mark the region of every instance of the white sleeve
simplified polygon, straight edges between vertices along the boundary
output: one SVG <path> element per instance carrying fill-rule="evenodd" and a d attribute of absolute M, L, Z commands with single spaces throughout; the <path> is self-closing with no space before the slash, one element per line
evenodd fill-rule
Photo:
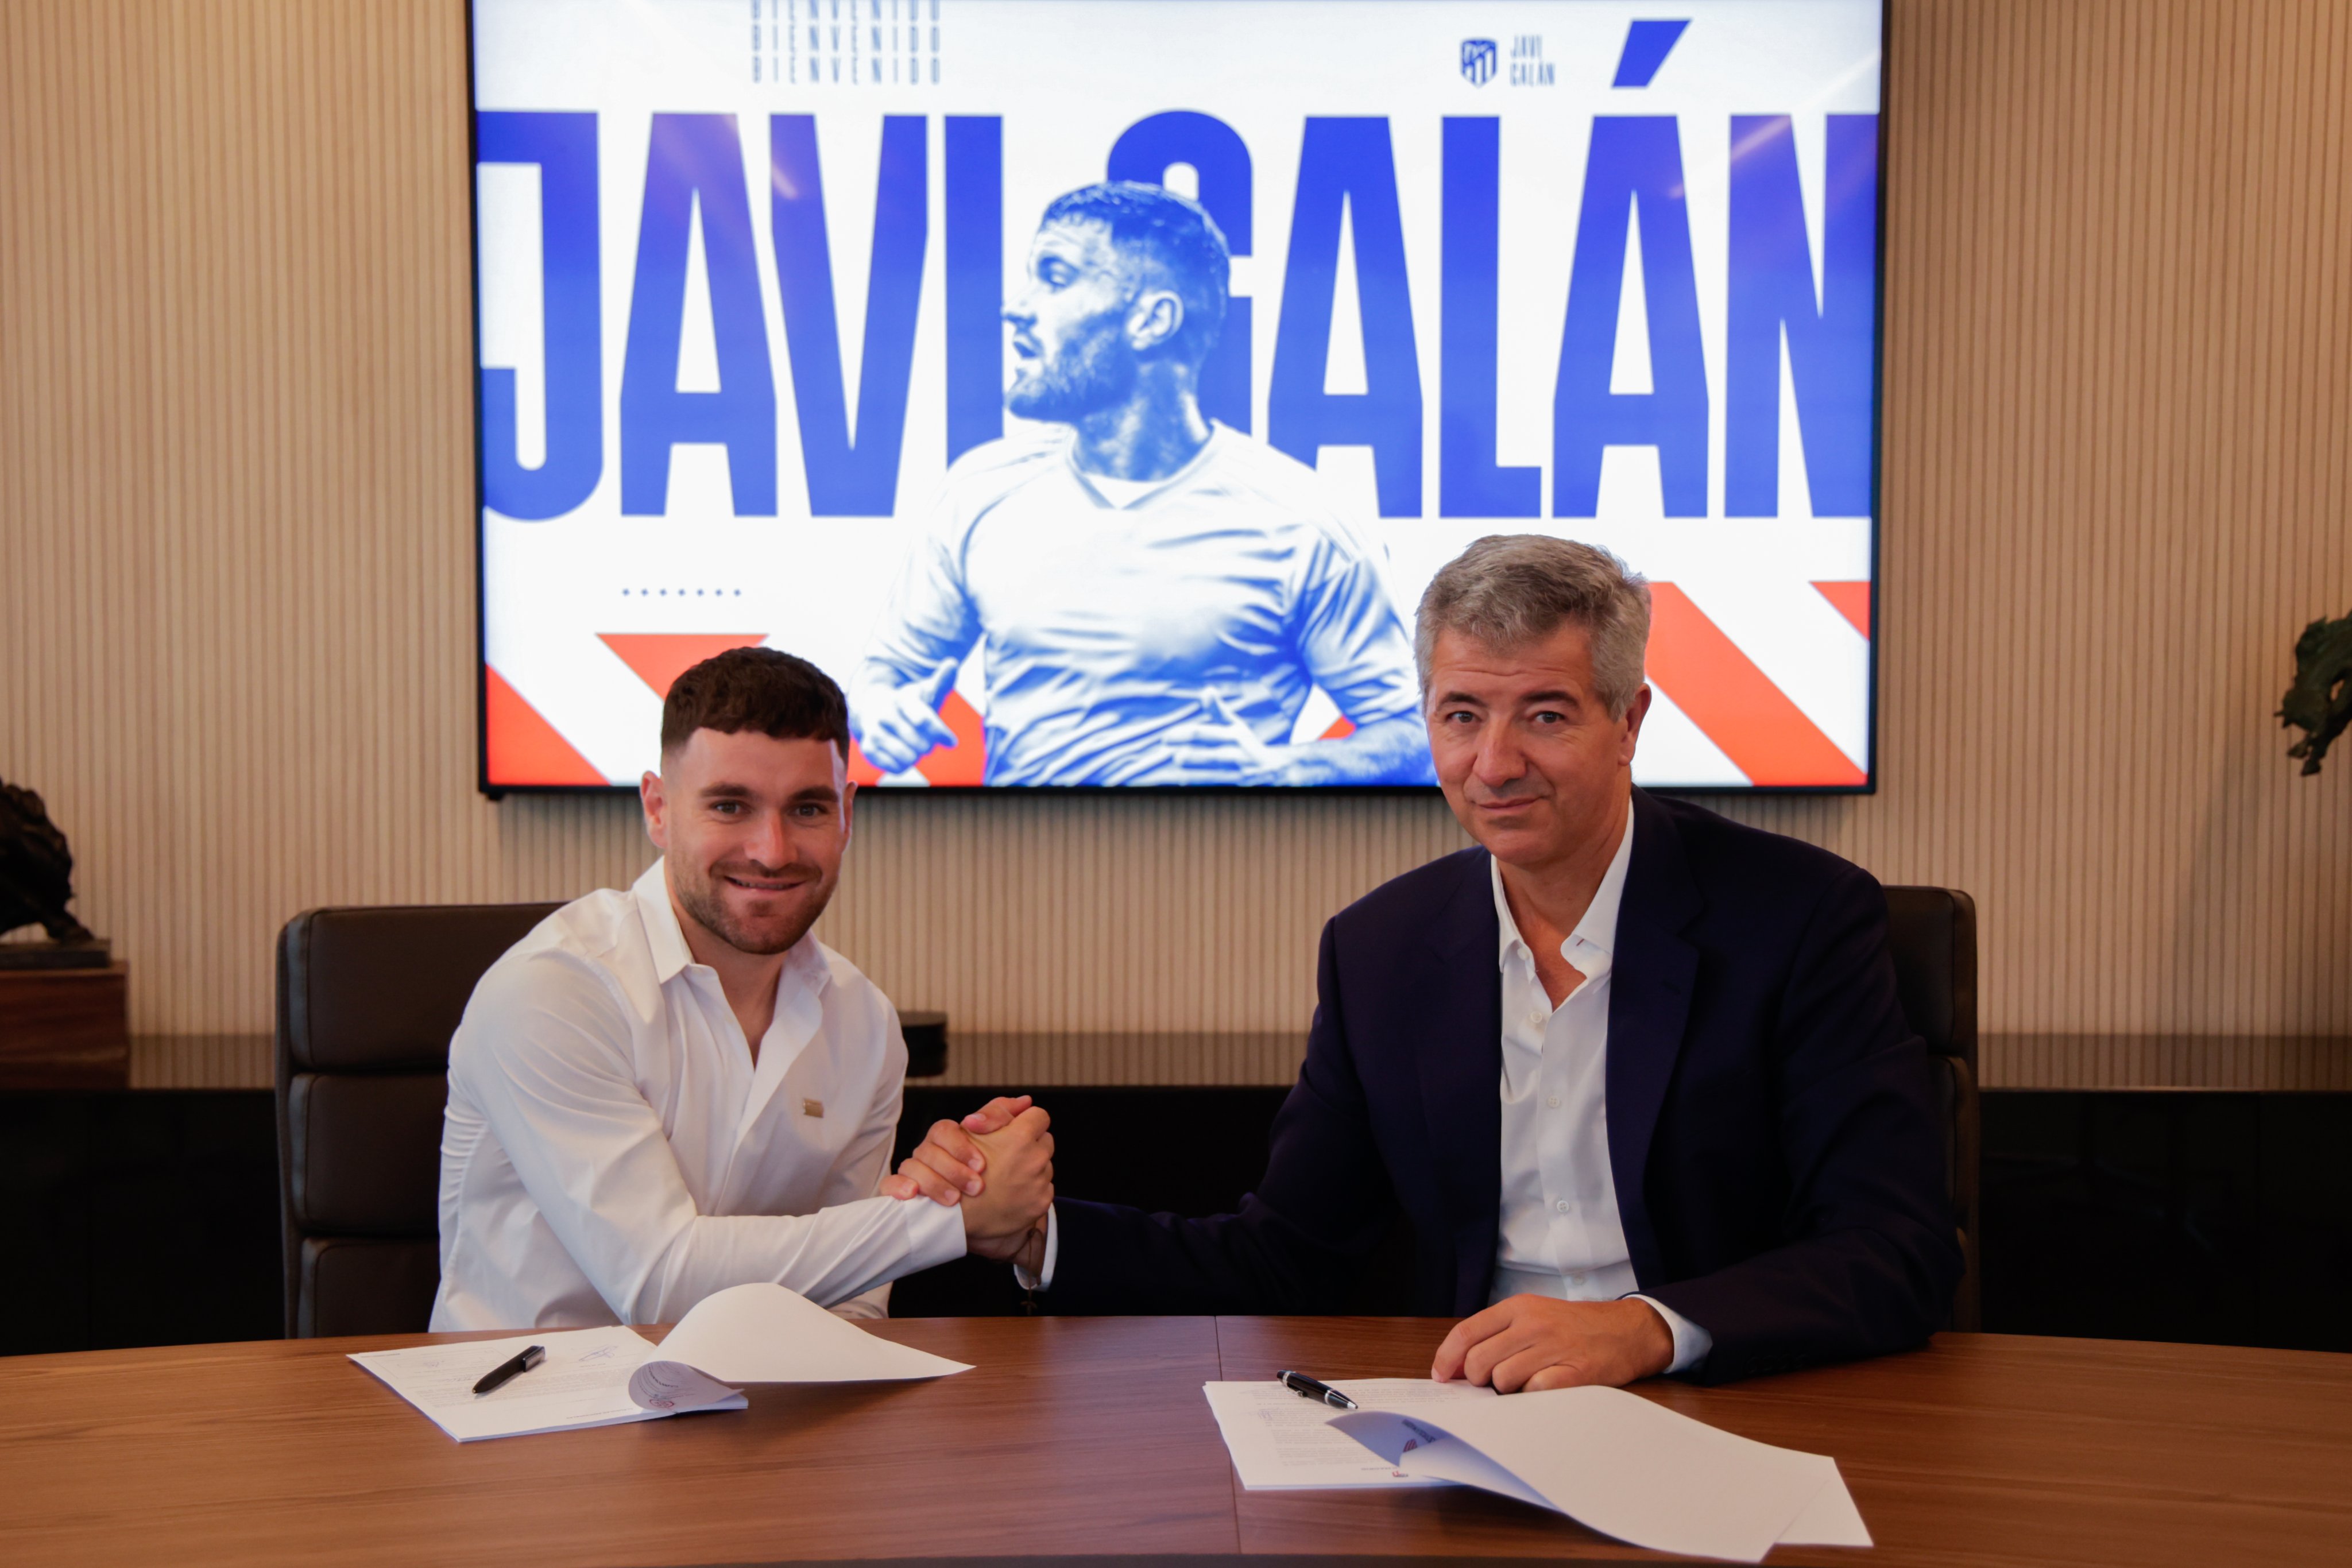
<path fill-rule="evenodd" d="M 1641 1301 L 1656 1312 L 1668 1326 L 1674 1343 L 1674 1358 L 1666 1371 L 1670 1374 L 1684 1372 L 1702 1362 L 1713 1348 L 1711 1333 L 1651 1296 L 1636 1293 L 1626 1299 Z"/>
<path fill-rule="evenodd" d="M 708 1216 L 698 1213 L 656 1112 L 637 1091 L 620 1041 L 627 1037 L 621 1002 L 598 971 L 562 955 L 546 953 L 484 982 L 452 1044 L 452 1060 L 531 1198 L 571 1258 L 624 1323 L 674 1322 L 702 1298 L 735 1284 L 772 1281 L 830 1307 L 900 1276 L 962 1255 L 961 1211 L 873 1195 L 890 1149 L 890 1129 L 884 1125 L 877 1146 L 872 1118 L 834 1182 L 844 1198 L 804 1216 Z M 886 1102 L 894 1124 L 898 1084 L 893 1079 Z"/>
<path fill-rule="evenodd" d="M 1050 1291 L 1058 1255 L 1058 1221 L 1055 1208 L 1048 1207 L 1045 1245 L 1040 1269 L 1034 1276 L 1017 1263 L 1013 1266 L 1016 1281 L 1026 1291 Z"/>

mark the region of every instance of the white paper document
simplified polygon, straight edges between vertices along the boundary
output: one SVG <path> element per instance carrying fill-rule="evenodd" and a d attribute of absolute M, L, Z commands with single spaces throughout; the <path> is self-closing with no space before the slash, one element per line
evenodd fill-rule
<path fill-rule="evenodd" d="M 757 1383 L 815 1383 L 920 1379 L 961 1373 L 970 1365 L 879 1338 L 779 1285 L 754 1282 L 719 1291 L 697 1303 L 627 1381 L 635 1401 L 654 1409 L 695 1408 L 732 1385 Z"/>
<path fill-rule="evenodd" d="M 628 1327 L 614 1326 L 573 1331 L 544 1331 L 513 1337 L 354 1354 L 351 1357 L 460 1442 L 643 1420 L 676 1413 L 640 1406 L 628 1394 L 629 1378 L 656 1348 Z M 473 1395 L 471 1386 L 483 1375 L 533 1343 L 546 1348 L 546 1361 L 487 1395 Z M 730 1389 L 726 1397 L 708 1403 L 704 1408 L 741 1408 L 745 1402 L 741 1393 Z"/>
<path fill-rule="evenodd" d="M 460 1442 L 643 1420 L 701 1410 L 740 1409 L 747 1404 L 739 1384 L 898 1380 L 930 1377 L 969 1370 L 968 1365 L 875 1337 L 789 1290 L 772 1284 L 749 1284 L 719 1292 L 694 1306 L 658 1348 L 625 1326 L 536 1333 L 498 1339 L 354 1354 L 351 1357 Z M 471 1386 L 485 1374 L 533 1343 L 545 1347 L 546 1361 L 487 1395 L 474 1395 Z"/>
<path fill-rule="evenodd" d="M 1241 1481 L 1246 1490 L 1440 1485 L 1442 1479 L 1410 1474 L 1368 1452 L 1362 1444 L 1326 1424 L 1336 1411 L 1271 1379 L 1249 1382 L 1212 1382 L 1202 1385 Z M 1440 1384 L 1426 1378 L 1373 1378 L 1330 1384 L 1363 1406 L 1403 1413 L 1432 1413 L 1453 1408 L 1464 1401 L 1494 1398 L 1490 1388 L 1461 1383 Z"/>
<path fill-rule="evenodd" d="M 1759 1443 L 1715 1428 L 1620 1389 L 1583 1386 L 1407 1412 L 1370 1408 L 1333 1414 L 1327 1425 L 1358 1440 L 1375 1458 L 1412 1476 L 1478 1487 L 1569 1515 L 1598 1531 L 1650 1550 L 1759 1563 L 1774 1544 L 1867 1547 L 1873 1543 L 1832 1458 Z"/>

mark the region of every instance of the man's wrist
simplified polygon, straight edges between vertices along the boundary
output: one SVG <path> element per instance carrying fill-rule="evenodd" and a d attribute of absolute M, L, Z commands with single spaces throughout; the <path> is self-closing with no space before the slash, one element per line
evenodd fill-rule
<path fill-rule="evenodd" d="M 1034 1269 L 1025 1268 L 1021 1259 L 1014 1261 L 1015 1279 L 1025 1291 L 1040 1291 L 1051 1289 L 1058 1257 L 1058 1220 L 1054 1207 L 1049 1206 L 1045 1219 L 1041 1249 L 1038 1253 L 1039 1262 Z"/>
<path fill-rule="evenodd" d="M 891 1199 L 905 1228 L 910 1273 L 965 1256 L 968 1246 L 961 1207 L 940 1205 L 920 1196 L 909 1200 Z"/>
<path fill-rule="evenodd" d="M 1667 1333 L 1668 1354 L 1665 1363 L 1654 1370 L 1673 1375 L 1689 1370 L 1706 1359 L 1712 1348 L 1712 1335 L 1703 1327 L 1692 1322 L 1652 1296 L 1636 1293 L 1622 1299 L 1642 1303 L 1650 1309 Z"/>

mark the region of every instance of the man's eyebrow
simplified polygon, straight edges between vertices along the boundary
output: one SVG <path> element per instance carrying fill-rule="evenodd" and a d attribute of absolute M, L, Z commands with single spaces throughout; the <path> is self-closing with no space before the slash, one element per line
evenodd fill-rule
<path fill-rule="evenodd" d="M 1516 695 L 1510 701 L 1518 706 L 1539 704 L 1563 704 L 1580 706 L 1583 699 L 1580 694 L 1570 688 L 1550 688 L 1531 693 Z M 1472 694 L 1457 690 L 1446 693 L 1436 699 L 1439 706 L 1461 704 L 1481 706 L 1489 706 L 1486 699 Z"/>
<path fill-rule="evenodd" d="M 820 801 L 830 802 L 836 801 L 839 798 L 838 792 L 829 784 L 806 787 L 793 792 L 788 799 L 790 802 Z"/>
<path fill-rule="evenodd" d="M 698 793 L 698 798 L 705 800 L 726 799 L 754 799 L 755 792 L 748 785 L 722 780 L 704 787 Z"/>

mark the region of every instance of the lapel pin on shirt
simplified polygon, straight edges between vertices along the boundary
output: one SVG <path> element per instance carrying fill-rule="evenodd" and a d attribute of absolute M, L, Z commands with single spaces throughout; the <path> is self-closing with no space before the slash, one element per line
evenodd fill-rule
<path fill-rule="evenodd" d="M 801 1102 L 802 1112 L 804 1116 L 821 1119 L 824 1114 L 824 1108 L 822 1100 L 804 1098 Z"/>

